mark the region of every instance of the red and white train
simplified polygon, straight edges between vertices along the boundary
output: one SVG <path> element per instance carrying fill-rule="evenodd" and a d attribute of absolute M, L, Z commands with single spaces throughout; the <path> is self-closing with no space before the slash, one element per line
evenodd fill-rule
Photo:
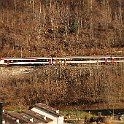
<path fill-rule="evenodd" d="M 73 56 L 71 57 L 62 57 L 64 58 L 58 57 L 38 57 L 22 58 L 1 58 L 0 61 L 0 65 L 47 65 L 62 64 L 88 64 L 103 63 L 107 64 L 108 63 L 123 63 L 124 61 L 124 57 L 120 56 L 122 57 L 110 56 Z"/>

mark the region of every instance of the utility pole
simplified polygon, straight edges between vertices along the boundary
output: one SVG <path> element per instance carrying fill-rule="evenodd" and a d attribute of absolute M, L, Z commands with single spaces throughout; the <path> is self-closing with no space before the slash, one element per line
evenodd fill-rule
<path fill-rule="evenodd" d="M 94 37 L 93 26 L 93 0 L 89 0 L 89 10 L 90 22 L 90 39 L 91 41 Z"/>
<path fill-rule="evenodd" d="M 21 48 L 21 59 L 22 57 L 22 46 Z"/>
<path fill-rule="evenodd" d="M 2 124 L 3 112 L 3 104 L 4 103 L 0 102 L 0 124 Z"/>
<path fill-rule="evenodd" d="M 113 107 L 112 113 L 113 117 L 113 121 L 114 119 L 114 113 L 115 115 L 114 108 L 114 104 Z"/>
<path fill-rule="evenodd" d="M 123 21 L 122 14 L 122 0 L 120 0 L 119 15 L 119 19 L 120 25 L 120 31 L 119 29 L 120 33 L 120 40 L 122 40 L 122 25 Z"/>

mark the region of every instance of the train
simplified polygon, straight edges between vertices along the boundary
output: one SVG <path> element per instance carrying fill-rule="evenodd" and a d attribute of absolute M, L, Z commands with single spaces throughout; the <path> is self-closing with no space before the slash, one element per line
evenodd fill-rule
<path fill-rule="evenodd" d="M 33 65 L 31 66 L 36 65 L 50 65 L 65 64 L 71 65 L 78 64 L 89 64 L 104 63 L 104 64 L 111 63 L 123 63 L 124 61 L 124 57 L 120 56 L 119 57 L 115 56 L 72 56 L 70 57 L 36 57 L 20 58 L 1 58 L 0 61 L 0 65 Z"/>

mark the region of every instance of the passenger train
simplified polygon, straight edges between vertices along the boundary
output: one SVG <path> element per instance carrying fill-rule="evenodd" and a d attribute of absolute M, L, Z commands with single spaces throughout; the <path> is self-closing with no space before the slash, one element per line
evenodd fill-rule
<path fill-rule="evenodd" d="M 120 63 L 124 62 L 124 57 L 120 56 L 122 57 L 110 56 L 73 56 L 71 57 L 62 57 L 64 58 L 58 57 L 38 57 L 22 58 L 1 58 L 0 61 L 0 65 L 48 65 L 63 64 L 73 65 L 74 64 L 88 64 L 103 63 L 105 64 L 110 63 Z"/>

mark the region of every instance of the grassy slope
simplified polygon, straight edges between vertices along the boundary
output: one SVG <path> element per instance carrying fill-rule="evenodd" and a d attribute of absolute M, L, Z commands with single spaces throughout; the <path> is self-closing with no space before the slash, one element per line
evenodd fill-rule
<path fill-rule="evenodd" d="M 13 67 L 13 69 L 10 68 L 10 74 L 9 74 L 1 76 L 0 80 L 1 84 L 0 83 L 1 91 L 1 100 L 4 101 L 6 106 L 16 107 L 21 106 L 22 108 L 25 106 L 30 106 L 38 102 L 42 102 L 62 109 L 66 108 L 71 109 L 83 109 L 90 108 L 88 109 L 111 108 L 114 104 L 115 108 L 123 108 L 124 95 L 123 87 L 124 89 L 123 80 L 123 74 L 124 74 L 123 70 L 124 66 L 122 65 L 102 65 L 104 66 L 99 66 L 99 68 L 93 66 L 89 66 L 89 68 L 81 67 L 75 68 L 75 66 L 46 66 L 35 68 L 34 69 L 34 70 L 29 73 L 25 74 L 21 73 L 17 75 L 16 73 L 12 75 L 11 74 L 14 71 L 19 69 Z M 4 70 L 8 69 L 9 68 L 5 68 Z"/>

